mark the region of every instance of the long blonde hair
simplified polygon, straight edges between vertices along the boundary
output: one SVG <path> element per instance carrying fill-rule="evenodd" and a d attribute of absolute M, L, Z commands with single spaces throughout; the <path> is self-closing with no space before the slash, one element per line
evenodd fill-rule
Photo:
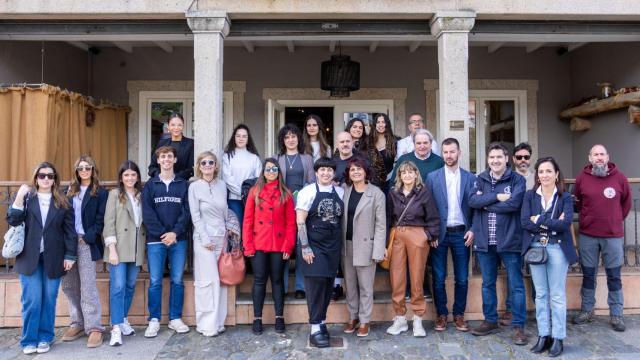
<path fill-rule="evenodd" d="M 405 160 L 398 167 L 396 173 L 394 189 L 400 192 L 404 184 L 403 183 L 401 177 L 401 173 L 404 171 L 413 171 L 417 173 L 417 176 L 415 182 L 414 187 L 418 189 L 423 186 L 423 180 L 418 168 L 415 163 L 409 160 Z"/>
<path fill-rule="evenodd" d="M 84 161 L 88 163 L 92 167 L 91 174 L 91 191 L 90 195 L 94 197 L 97 193 L 100 184 L 99 173 L 95 162 L 90 156 L 86 155 L 81 155 L 76 161 L 73 168 L 74 174 L 71 179 L 70 184 L 67 195 L 70 198 L 80 193 L 80 188 L 81 180 L 77 169 L 80 163 Z"/>
<path fill-rule="evenodd" d="M 38 172 L 42 169 L 49 168 L 53 170 L 54 176 L 54 182 L 51 190 L 53 201 L 54 206 L 57 208 L 61 208 L 68 209 L 70 206 L 69 202 L 60 189 L 60 180 L 59 175 L 55 167 L 52 163 L 46 162 L 41 162 L 35 169 L 33 174 L 32 183 L 32 188 L 38 190 L 37 177 Z"/>

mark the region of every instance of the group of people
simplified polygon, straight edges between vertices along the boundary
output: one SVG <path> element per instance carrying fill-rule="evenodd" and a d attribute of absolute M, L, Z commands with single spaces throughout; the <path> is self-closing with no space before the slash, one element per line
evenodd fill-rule
<path fill-rule="evenodd" d="M 71 323 L 61 340 L 71 341 L 88 334 L 87 347 L 101 346 L 103 334 L 96 280 L 96 261 L 104 259 L 109 268 L 111 332 L 110 345 L 122 345 L 124 337 L 135 332 L 127 320 L 140 267 L 147 259 L 150 281 L 147 298 L 149 315 L 145 337 L 156 337 L 160 328 L 163 274 L 169 261 L 169 328 L 181 334 L 190 330 L 181 319 L 184 293 L 183 277 L 189 240 L 193 241 L 196 330 L 205 336 L 216 336 L 225 331 L 227 287 L 221 284 L 216 261 L 232 239 L 241 239 L 253 272 L 252 294 L 254 314 L 252 332 L 263 333 L 263 308 L 269 279 L 275 308 L 275 332 L 285 332 L 284 299 L 289 287 L 289 260 L 295 256 L 294 297 L 307 299 L 312 346 L 329 347 L 330 335 L 326 328 L 327 310 L 336 289 L 344 284 L 349 318 L 343 331 L 365 338 L 370 331 L 377 263 L 388 259 L 394 318 L 386 333 L 396 335 L 408 330 L 407 300 L 412 311 L 413 336 L 426 337 L 422 321 L 428 307 L 424 295 L 428 262 L 431 266 L 433 293 L 436 312 L 435 331 L 445 331 L 449 318 L 445 286 L 448 253 L 451 249 L 455 279 L 452 319 L 456 329 L 481 336 L 496 332 L 499 323 L 513 325 L 513 342 L 519 346 L 529 343 L 524 328 L 527 313 L 522 258 L 530 249 L 543 247 L 548 261 L 529 265 L 534 288 L 538 337 L 532 352 L 560 356 L 566 334 L 566 276 L 569 265 L 580 261 L 583 275 L 581 312 L 573 319 L 578 324 L 592 320 L 595 301 L 595 279 L 601 252 L 606 270 L 612 328 L 624 332 L 622 287 L 620 277 L 623 254 L 623 221 L 630 210 L 631 197 L 628 181 L 610 160 L 604 145 L 594 145 L 589 154 L 589 163 L 577 177 L 573 196 L 567 191 L 561 169 L 552 157 L 539 158 L 530 172 L 532 149 L 527 143 L 516 145 L 511 166 L 507 147 L 497 142 L 488 145 L 487 169 L 476 176 L 458 165 L 462 151 L 456 138 L 443 139 L 440 148 L 418 113 L 409 116 L 409 137 L 401 139 L 393 135 L 388 115 L 377 114 L 368 135 L 363 120 L 353 118 L 338 135 L 335 154 L 324 137 L 322 119 L 310 114 L 302 130 L 290 123 L 278 131 L 278 154 L 261 161 L 247 125 L 237 125 L 221 158 L 206 150 L 194 158 L 192 140 L 183 136 L 184 121 L 179 113 L 169 116 L 169 135 L 159 143 L 149 168 L 149 179 L 143 187 L 140 169 L 129 159 L 120 166 L 117 187 L 109 192 L 101 188 L 97 164 L 88 155 L 78 158 L 69 189 L 62 189 L 55 166 L 47 161 L 37 166 L 31 184 L 21 186 L 6 218 L 11 226 L 26 225 L 25 245 L 15 264 L 22 285 L 23 325 L 21 345 L 25 354 L 46 352 L 53 341 L 56 299 L 60 281 L 69 301 Z M 471 330 L 465 320 L 470 251 L 477 253 L 482 279 L 483 322 Z M 501 263 L 507 271 L 507 312 L 498 318 L 496 280 Z M 570 232 L 575 202 L 580 212 L 579 258 Z"/>

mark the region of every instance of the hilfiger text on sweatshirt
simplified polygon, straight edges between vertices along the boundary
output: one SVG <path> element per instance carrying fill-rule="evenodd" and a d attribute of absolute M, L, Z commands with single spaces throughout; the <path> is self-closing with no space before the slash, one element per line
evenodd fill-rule
<path fill-rule="evenodd" d="M 182 203 L 182 199 L 178 197 L 165 196 L 163 197 L 155 197 L 154 199 L 154 203 L 158 204 L 159 203 L 168 203 L 166 202 L 175 203 Z"/>

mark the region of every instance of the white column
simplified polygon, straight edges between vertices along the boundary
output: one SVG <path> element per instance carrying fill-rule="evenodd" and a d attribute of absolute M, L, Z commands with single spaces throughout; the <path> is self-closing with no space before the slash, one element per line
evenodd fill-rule
<path fill-rule="evenodd" d="M 456 138 L 460 143 L 463 154 L 459 164 L 465 169 L 469 169 L 469 151 L 475 151 L 475 149 L 469 149 L 468 102 L 468 34 L 475 22 L 475 11 L 445 11 L 436 13 L 431 21 L 431 34 L 437 38 L 438 42 L 439 84 L 437 131 L 437 140 L 441 141 L 449 137 Z"/>
<path fill-rule="evenodd" d="M 190 11 L 186 13 L 189 26 L 194 34 L 194 136 L 195 157 L 203 151 L 212 150 L 221 160 L 224 140 L 223 97 L 223 56 L 224 38 L 229 32 L 230 22 L 225 11 Z"/>

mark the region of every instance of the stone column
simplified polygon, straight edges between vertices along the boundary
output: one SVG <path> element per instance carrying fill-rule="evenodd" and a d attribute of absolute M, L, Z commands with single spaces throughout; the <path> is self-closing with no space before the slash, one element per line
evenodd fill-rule
<path fill-rule="evenodd" d="M 224 38 L 229 32 L 230 22 L 226 12 L 220 11 L 190 11 L 186 13 L 188 24 L 194 35 L 194 145 L 196 158 L 201 151 L 212 150 L 221 160 L 224 140 L 223 97 L 223 56 Z"/>
<path fill-rule="evenodd" d="M 460 143 L 463 154 L 459 164 L 465 169 L 469 169 L 469 153 L 476 149 L 469 149 L 468 98 L 468 34 L 475 22 L 475 11 L 443 11 L 435 14 L 431 21 L 431 33 L 438 39 L 439 87 L 439 107 L 437 123 L 437 140 L 441 142 L 445 138 L 452 137 L 457 139 Z"/>

